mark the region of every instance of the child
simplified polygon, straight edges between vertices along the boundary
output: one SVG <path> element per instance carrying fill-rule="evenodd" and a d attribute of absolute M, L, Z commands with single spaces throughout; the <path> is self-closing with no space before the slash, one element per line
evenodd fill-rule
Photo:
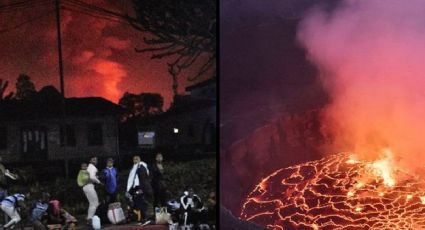
<path fill-rule="evenodd" d="M 89 183 L 89 180 L 90 176 L 88 171 L 87 170 L 87 163 L 82 163 L 81 166 L 81 168 L 77 177 L 77 182 L 80 188 L 81 187 L 82 187 Z"/>
<path fill-rule="evenodd" d="M 50 198 L 50 194 L 48 193 L 43 193 L 41 197 L 36 203 L 32 211 L 32 216 L 33 226 L 35 230 L 44 230 L 45 228 L 43 221 L 43 220 L 47 214 L 46 212 L 48 208 L 49 204 L 48 203 Z"/>
<path fill-rule="evenodd" d="M 117 180 L 117 170 L 114 166 L 114 161 L 112 158 L 108 158 L 106 167 L 107 166 L 103 171 L 103 172 L 105 179 L 106 199 L 106 203 L 109 204 L 115 202 L 116 198 Z"/>
<path fill-rule="evenodd" d="M 26 197 L 22 194 L 17 193 L 11 196 L 9 196 L 2 200 L 0 204 L 0 208 L 8 215 L 11 220 L 6 224 L 5 223 L 4 228 L 14 228 L 15 225 L 20 222 L 21 218 L 18 212 L 18 208 L 25 208 L 25 204 L 24 201 Z"/>

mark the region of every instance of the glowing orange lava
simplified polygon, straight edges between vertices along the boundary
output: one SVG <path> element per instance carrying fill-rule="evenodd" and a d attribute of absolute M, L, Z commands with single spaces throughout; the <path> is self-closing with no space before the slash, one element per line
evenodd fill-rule
<path fill-rule="evenodd" d="M 425 182 L 391 167 L 391 154 L 387 154 L 383 159 L 373 162 L 365 162 L 354 159 L 348 153 L 341 153 L 323 159 L 281 169 L 276 171 L 260 182 L 247 198 L 242 208 L 241 218 L 265 226 L 269 229 L 288 229 L 335 230 L 342 229 L 346 230 L 371 229 L 387 230 L 400 229 L 425 229 Z"/>

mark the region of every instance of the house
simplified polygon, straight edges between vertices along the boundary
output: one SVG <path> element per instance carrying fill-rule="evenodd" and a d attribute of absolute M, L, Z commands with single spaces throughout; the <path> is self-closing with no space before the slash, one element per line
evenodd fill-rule
<path fill-rule="evenodd" d="M 91 155 L 104 156 L 115 156 L 118 152 L 118 117 L 120 109 L 117 105 L 105 99 L 98 97 L 72 98 L 66 98 L 62 107 L 62 99 L 58 91 L 51 86 L 46 86 L 38 93 L 34 99 L 24 101 L 14 100 L 6 100 L 0 101 L 0 155 L 4 160 L 9 162 L 22 161 L 33 161 L 54 160 L 78 158 L 86 158 Z M 63 107 L 65 112 L 65 117 L 63 117 L 62 109 Z"/>
<path fill-rule="evenodd" d="M 138 131 L 138 145 L 143 148 L 166 147 L 201 146 L 208 148 L 215 148 L 216 142 L 216 132 L 217 126 L 216 115 L 217 111 L 216 102 L 216 80 L 211 79 L 186 88 L 187 95 L 179 95 L 174 98 L 174 101 L 169 110 L 159 115 L 146 119 L 139 124 Z"/>

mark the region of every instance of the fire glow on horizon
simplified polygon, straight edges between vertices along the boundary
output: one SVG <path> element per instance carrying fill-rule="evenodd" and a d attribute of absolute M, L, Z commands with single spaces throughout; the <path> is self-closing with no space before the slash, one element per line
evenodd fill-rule
<path fill-rule="evenodd" d="M 164 111 L 168 108 L 173 99 L 172 81 L 167 68 L 167 59 L 157 60 L 151 60 L 151 53 L 138 53 L 133 50 L 137 48 L 148 48 L 142 41 L 146 34 L 136 30 L 127 24 L 102 19 L 78 12 L 62 9 L 61 13 L 62 43 L 64 63 L 65 97 L 103 97 L 117 103 L 125 92 L 138 94 L 144 92 L 160 93 L 164 98 Z M 27 3 L 35 6 L 11 11 L 4 10 L 0 15 L 0 54 L 0 68 L 2 72 L 2 79 L 10 82 L 6 94 L 12 91 L 16 91 L 14 85 L 19 74 L 24 73 L 30 76 L 38 90 L 47 85 L 53 85 L 59 90 L 57 38 L 55 7 L 54 1 L 43 4 L 34 0 L 32 3 Z M 115 12 L 126 13 L 132 9 L 131 3 L 126 7 L 122 7 L 127 0 L 116 5 L 115 1 L 96 0 L 89 3 Z M 183 77 L 179 81 L 179 93 L 183 92 L 185 87 L 194 83 Z M 11 30 L 6 30 L 27 21 L 32 18 L 37 19 Z"/>

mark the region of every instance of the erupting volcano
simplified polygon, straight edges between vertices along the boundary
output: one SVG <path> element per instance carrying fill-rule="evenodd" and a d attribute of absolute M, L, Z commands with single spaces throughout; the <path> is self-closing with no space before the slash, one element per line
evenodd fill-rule
<path fill-rule="evenodd" d="M 260 182 L 247 198 L 242 210 L 241 218 L 257 223 L 271 229 L 306 229 L 319 230 L 326 229 L 333 230 L 342 229 L 346 230 L 351 229 L 355 230 L 364 229 L 425 229 L 425 182 L 415 175 L 411 175 L 396 168 L 391 168 L 392 156 L 390 150 L 385 150 L 383 159 L 371 162 L 356 160 L 352 154 L 346 153 L 337 154 L 317 160 L 281 169 L 276 171 Z"/>
<path fill-rule="evenodd" d="M 394 0 L 382 1 L 370 0 L 366 1 L 344 0 L 331 7 L 313 7 L 298 24 L 297 39 L 306 51 L 306 58 L 317 67 L 322 85 L 329 97 L 328 104 L 322 108 L 319 128 L 327 152 L 340 152 L 353 151 L 353 153 L 342 153 L 324 156 L 321 160 L 307 162 L 277 170 L 259 183 L 248 196 L 242 207 L 241 218 L 251 221 L 271 229 L 327 229 L 331 230 L 342 229 L 425 229 L 425 184 L 424 175 L 425 144 L 423 134 L 425 127 L 425 64 L 425 2 L 418 0 L 406 1 Z M 282 145 L 279 154 L 288 159 L 299 153 Z M 283 139 L 287 137 L 276 135 L 275 139 Z"/>

